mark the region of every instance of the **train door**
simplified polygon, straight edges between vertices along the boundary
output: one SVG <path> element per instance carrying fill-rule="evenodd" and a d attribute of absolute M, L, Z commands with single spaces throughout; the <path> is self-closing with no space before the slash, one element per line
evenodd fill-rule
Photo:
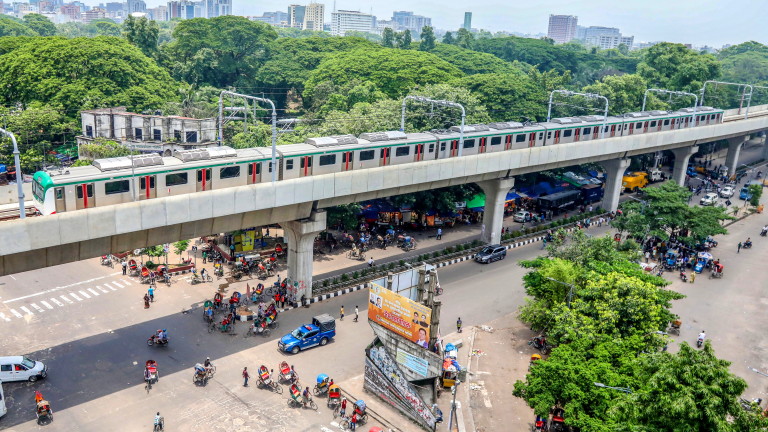
<path fill-rule="evenodd" d="M 301 177 L 302 176 L 303 177 L 312 175 L 312 163 L 313 157 L 311 156 L 304 156 L 300 158 Z"/>
<path fill-rule="evenodd" d="M 536 134 L 535 132 L 531 132 L 529 135 L 529 147 L 535 147 L 535 140 Z"/>
<path fill-rule="evenodd" d="M 452 140 L 451 143 L 450 156 L 453 157 L 457 156 L 458 154 L 458 149 L 459 141 L 457 140 Z"/>
<path fill-rule="evenodd" d="M 649 122 L 647 121 L 646 120 L 643 124 L 643 133 L 647 133 L 648 132 L 648 128 Z"/>
<path fill-rule="evenodd" d="M 382 148 L 380 152 L 380 166 L 387 166 L 391 158 L 391 149 L 389 148 Z"/>
<path fill-rule="evenodd" d="M 485 137 L 479 139 L 479 146 L 478 153 L 484 153 L 486 152 L 486 148 L 487 138 Z"/>
<path fill-rule="evenodd" d="M 556 130 L 554 133 L 554 144 L 558 144 L 560 139 L 560 135 L 561 131 L 560 130 Z"/>
<path fill-rule="evenodd" d="M 197 170 L 197 187 L 196 189 L 198 192 L 203 191 L 207 191 L 212 189 L 212 171 L 209 167 L 209 169 L 203 169 Z"/>
<path fill-rule="evenodd" d="M 248 163 L 248 169 L 247 184 L 255 184 L 261 182 L 261 163 Z"/>
<path fill-rule="evenodd" d="M 581 128 L 576 128 L 574 131 L 574 142 L 579 142 L 580 140 L 580 136 Z"/>
<path fill-rule="evenodd" d="M 155 176 L 143 176 L 139 177 L 140 191 L 140 199 L 147 199 L 156 198 Z"/>
<path fill-rule="evenodd" d="M 599 129 L 603 126 L 598 126 L 593 128 L 593 135 L 592 139 L 598 139 L 599 135 Z"/>
<path fill-rule="evenodd" d="M 507 135 L 505 138 L 505 150 L 509 150 L 511 149 L 512 141 L 512 135 Z"/>
<path fill-rule="evenodd" d="M 630 123 L 629 126 L 629 135 L 633 135 L 634 131 L 634 123 Z"/>
<path fill-rule="evenodd" d="M 657 131 L 661 131 L 662 129 L 663 124 L 663 120 L 658 120 Z"/>
<path fill-rule="evenodd" d="M 616 133 L 616 126 L 615 124 L 610 126 L 610 137 L 614 137 Z"/>
<path fill-rule="evenodd" d="M 343 171 L 348 171 L 353 169 L 354 163 L 354 153 L 351 151 L 347 152 L 344 152 L 342 157 L 343 163 L 342 162 L 343 167 Z"/>
<path fill-rule="evenodd" d="M 78 209 L 82 209 L 95 207 L 94 186 L 93 182 L 86 184 L 80 184 L 76 186 L 76 201 L 77 203 L 76 208 Z"/>
<path fill-rule="evenodd" d="M 65 188 L 63 187 L 56 187 L 54 190 L 55 209 L 56 213 L 61 213 L 66 211 Z"/>

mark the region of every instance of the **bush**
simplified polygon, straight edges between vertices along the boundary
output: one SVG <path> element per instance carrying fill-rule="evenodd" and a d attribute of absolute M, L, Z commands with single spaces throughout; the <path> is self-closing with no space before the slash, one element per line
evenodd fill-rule
<path fill-rule="evenodd" d="M 349 279 L 349 277 L 346 273 L 341 276 L 341 282 L 347 282 Z"/>
<path fill-rule="evenodd" d="M 400 266 L 404 266 L 405 262 L 405 261 L 401 259 L 401 261 L 400 259 L 398 263 L 399 265 Z"/>
<path fill-rule="evenodd" d="M 438 251 L 436 251 L 432 253 L 432 258 L 438 258 L 440 256 L 440 252 Z"/>
<path fill-rule="evenodd" d="M 158 264 L 155 263 L 151 261 L 147 261 L 145 264 L 145 267 L 150 270 L 154 270 L 156 268 Z"/>
<path fill-rule="evenodd" d="M 390 262 L 388 266 L 386 267 L 390 270 L 394 269 L 395 268 L 395 264 L 394 262 Z"/>
<path fill-rule="evenodd" d="M 474 240 L 473 240 L 471 244 L 472 244 L 472 247 L 476 247 L 480 245 L 482 243 L 478 240 L 476 239 Z"/>
<path fill-rule="evenodd" d="M 354 273 L 353 271 L 352 278 L 355 279 L 356 279 L 360 277 L 360 275 L 356 270 Z"/>
<path fill-rule="evenodd" d="M 340 279 L 338 277 L 333 279 L 333 283 L 336 284 L 340 283 Z"/>
<path fill-rule="evenodd" d="M 459 252 L 464 250 L 464 246 L 460 244 L 456 246 L 456 251 Z"/>
<path fill-rule="evenodd" d="M 324 287 L 328 287 L 329 283 L 329 281 L 330 280 L 327 279 L 323 280 L 322 285 Z"/>
<path fill-rule="evenodd" d="M 360 276 L 362 276 L 363 277 L 367 275 L 369 271 L 368 269 L 363 269 L 362 271 L 361 269 Z M 374 268 L 371 268 L 371 271 L 374 271 Z"/>

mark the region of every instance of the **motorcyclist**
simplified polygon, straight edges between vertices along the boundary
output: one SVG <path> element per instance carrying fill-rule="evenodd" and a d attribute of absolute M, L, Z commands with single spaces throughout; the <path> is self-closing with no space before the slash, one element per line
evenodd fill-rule
<path fill-rule="evenodd" d="M 706 334 L 704 330 L 702 330 L 697 339 L 697 345 L 700 345 L 704 343 L 706 336 Z"/>
<path fill-rule="evenodd" d="M 744 245 L 746 248 L 750 248 L 752 245 L 751 238 L 747 238 L 747 239 L 744 244 Z"/>
<path fill-rule="evenodd" d="M 681 270 L 679 275 L 682 281 L 685 282 L 687 281 L 687 276 L 685 272 L 686 271 Z"/>
<path fill-rule="evenodd" d="M 762 229 L 760 235 L 762 236 L 766 236 L 768 233 L 768 225 L 765 225 Z"/>
<path fill-rule="evenodd" d="M 144 372 L 144 380 L 147 382 L 149 382 L 151 378 L 151 374 L 148 368 L 149 367 L 145 367 Z"/>
<path fill-rule="evenodd" d="M 162 330 L 158 330 L 157 335 L 158 341 L 162 343 L 167 343 L 168 341 L 167 334 L 167 330 L 165 329 L 160 329 Z"/>

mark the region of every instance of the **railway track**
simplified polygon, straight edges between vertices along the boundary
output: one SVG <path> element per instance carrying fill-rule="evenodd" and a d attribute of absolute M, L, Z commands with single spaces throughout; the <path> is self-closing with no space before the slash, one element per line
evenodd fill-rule
<path fill-rule="evenodd" d="M 18 206 L 14 208 L 6 208 L 0 209 L 0 221 L 11 220 L 19 218 L 19 211 Z M 26 217 L 36 216 L 36 211 L 34 206 L 25 206 L 25 213 Z"/>

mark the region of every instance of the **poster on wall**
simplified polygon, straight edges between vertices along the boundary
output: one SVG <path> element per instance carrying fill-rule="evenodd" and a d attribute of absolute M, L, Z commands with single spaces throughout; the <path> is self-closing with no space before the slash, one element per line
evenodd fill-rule
<path fill-rule="evenodd" d="M 429 406 L 420 396 L 413 385 L 409 383 L 395 361 L 388 355 L 384 347 L 377 340 L 367 351 L 364 378 L 364 387 L 424 427 L 433 430 L 436 423 L 436 419 Z"/>
<path fill-rule="evenodd" d="M 391 291 L 380 285 L 371 283 L 369 293 L 368 319 L 408 339 L 424 348 L 428 348 L 428 344 L 430 332 L 431 314 L 430 308 Z"/>

